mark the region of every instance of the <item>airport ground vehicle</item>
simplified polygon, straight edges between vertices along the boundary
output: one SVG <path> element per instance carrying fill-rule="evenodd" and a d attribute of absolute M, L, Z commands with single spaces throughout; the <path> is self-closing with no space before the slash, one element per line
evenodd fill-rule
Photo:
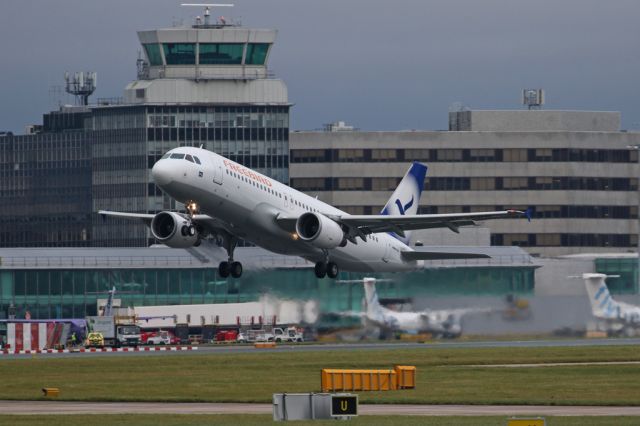
<path fill-rule="evenodd" d="M 236 341 L 239 343 L 268 342 L 274 341 L 275 337 L 274 334 L 263 329 L 258 330 L 245 330 L 238 333 Z"/>
<path fill-rule="evenodd" d="M 135 346 L 141 343 L 140 327 L 130 322 L 121 321 L 118 317 L 112 316 L 89 316 L 87 322 L 90 333 L 100 333 L 103 337 L 105 346 Z"/>
<path fill-rule="evenodd" d="M 152 333 L 148 336 L 145 343 L 149 345 L 166 345 L 177 344 L 181 341 L 173 334 L 166 330 L 160 330 L 160 331 Z"/>
<path fill-rule="evenodd" d="M 303 333 L 295 327 L 288 327 L 284 329 L 282 328 L 274 328 L 273 330 L 274 340 L 277 342 L 303 342 Z"/>
<path fill-rule="evenodd" d="M 91 347 L 103 347 L 105 342 L 103 334 L 99 332 L 91 332 L 87 334 L 86 346 Z"/>

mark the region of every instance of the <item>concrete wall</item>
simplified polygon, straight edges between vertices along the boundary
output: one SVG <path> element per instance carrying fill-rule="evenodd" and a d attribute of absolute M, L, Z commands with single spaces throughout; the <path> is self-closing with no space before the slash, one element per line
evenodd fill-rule
<path fill-rule="evenodd" d="M 542 110 L 474 110 L 470 111 L 458 111 L 449 113 L 450 131 L 488 131 L 492 132 L 527 131 L 533 132 L 538 131 L 575 131 L 614 132 L 620 130 L 620 112 L 598 111 L 564 111 Z"/>

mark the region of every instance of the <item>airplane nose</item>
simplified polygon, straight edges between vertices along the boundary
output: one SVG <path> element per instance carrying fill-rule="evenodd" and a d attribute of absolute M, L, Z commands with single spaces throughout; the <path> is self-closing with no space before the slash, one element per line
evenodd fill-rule
<path fill-rule="evenodd" d="M 168 161 L 164 160 L 160 160 L 154 164 L 151 172 L 154 182 L 159 186 L 163 186 L 167 185 L 172 182 L 173 179 L 170 165 Z"/>

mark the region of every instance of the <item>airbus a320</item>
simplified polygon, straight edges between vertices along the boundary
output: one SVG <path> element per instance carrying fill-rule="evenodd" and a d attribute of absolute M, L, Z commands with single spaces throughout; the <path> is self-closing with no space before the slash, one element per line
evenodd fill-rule
<path fill-rule="evenodd" d="M 436 252 L 425 247 L 409 247 L 410 230 L 445 227 L 457 232 L 460 226 L 473 225 L 480 220 L 525 216 L 525 211 L 511 210 L 450 214 L 417 214 L 420 196 L 423 189 L 427 166 L 414 161 L 379 215 L 351 215 L 332 206 L 210 151 L 193 147 L 179 147 L 168 152 L 152 168 L 153 180 L 162 191 L 186 206 L 186 213 L 166 211 L 155 214 L 126 213 L 100 210 L 101 215 L 142 220 L 148 225 L 154 238 L 171 248 L 186 248 L 199 245 L 202 239 L 210 236 L 218 238 L 228 255 L 228 260 L 220 263 L 218 271 L 221 277 L 241 277 L 243 270 L 242 264 L 234 258 L 234 251 L 240 238 L 278 254 L 299 256 L 315 264 L 315 273 L 318 278 L 336 278 L 340 270 L 359 272 L 397 272 L 414 270 L 423 267 L 423 260 L 490 257 L 484 254 Z"/>

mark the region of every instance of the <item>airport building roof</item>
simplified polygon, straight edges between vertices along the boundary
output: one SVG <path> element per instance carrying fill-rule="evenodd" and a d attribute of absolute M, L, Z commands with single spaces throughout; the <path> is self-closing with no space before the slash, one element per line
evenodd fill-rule
<path fill-rule="evenodd" d="M 212 244 L 203 243 L 200 247 L 187 249 L 173 249 L 162 246 L 145 248 L 0 248 L 0 270 L 29 269 L 132 269 L 217 268 L 219 263 L 226 259 L 226 251 Z M 446 252 L 477 253 L 488 254 L 492 258 L 482 259 L 442 260 L 425 262 L 426 268 L 485 266 L 533 266 L 532 258 L 520 247 L 460 247 L 444 246 L 434 247 L 428 249 Z M 235 258 L 242 259 L 245 269 L 279 269 L 312 268 L 313 264 L 295 256 L 278 255 L 257 247 L 238 247 Z"/>

